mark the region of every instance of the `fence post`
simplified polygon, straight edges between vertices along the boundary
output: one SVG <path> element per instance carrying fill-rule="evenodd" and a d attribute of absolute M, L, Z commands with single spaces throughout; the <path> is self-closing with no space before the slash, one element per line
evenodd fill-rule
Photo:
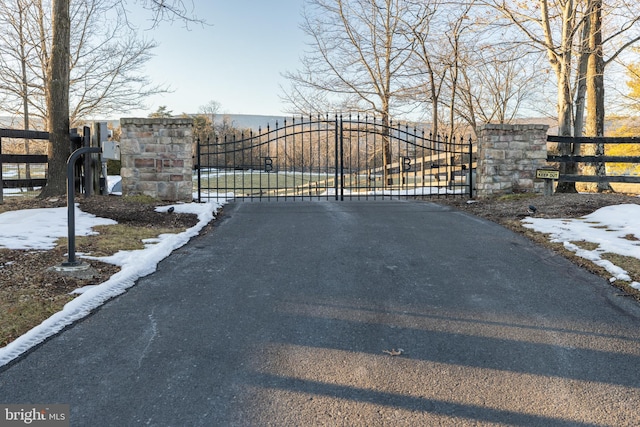
<path fill-rule="evenodd" d="M 474 183 L 473 176 L 473 142 L 470 136 L 469 141 L 469 168 L 468 166 L 469 174 L 469 178 L 468 182 L 469 188 L 469 199 L 473 198 L 473 187 Z"/>
<path fill-rule="evenodd" d="M 479 128 L 478 137 L 477 170 L 476 180 L 477 198 L 483 198 L 521 192 L 542 193 L 542 183 L 536 182 L 536 169 L 543 167 L 547 164 L 547 125 L 531 124 L 527 125 L 485 124 Z"/>
<path fill-rule="evenodd" d="M 197 174 L 197 199 L 198 203 L 202 203 L 201 196 L 202 187 L 201 180 L 201 145 L 200 147 L 201 142 L 199 136 L 196 141 L 196 162 L 194 166 L 196 170 Z"/>
<path fill-rule="evenodd" d="M 345 184 L 344 167 L 344 137 L 343 133 L 344 131 L 343 122 L 343 118 L 344 117 L 340 116 L 340 150 L 339 154 L 340 158 L 340 201 L 344 201 L 344 188 Z"/>
<path fill-rule="evenodd" d="M 336 113 L 335 120 L 335 148 L 334 165 L 335 171 L 334 182 L 335 200 L 338 201 L 339 197 L 338 193 L 339 189 L 338 187 L 339 185 L 338 181 L 339 177 L 338 173 L 339 162 L 338 158 L 339 152 L 339 134 L 342 135 L 342 129 L 341 122 L 338 121 L 338 116 Z"/>
<path fill-rule="evenodd" d="M 190 202 L 194 200 L 193 181 L 193 120 L 189 118 L 123 118 L 120 122 L 122 129 L 120 148 L 122 166 L 121 170 L 123 195 L 147 195 L 161 200 Z"/>
<path fill-rule="evenodd" d="M 0 204 L 4 203 L 3 202 L 4 183 L 3 182 L 3 173 L 2 152 L 2 137 L 0 137 Z"/>
<path fill-rule="evenodd" d="M 92 171 L 92 161 L 91 156 L 87 153 L 84 157 L 83 173 L 84 183 L 84 196 L 87 198 L 91 196 L 93 188 Z M 90 135 L 90 129 L 88 126 L 84 126 L 83 129 L 82 142 L 82 146 L 86 148 L 91 146 Z"/>

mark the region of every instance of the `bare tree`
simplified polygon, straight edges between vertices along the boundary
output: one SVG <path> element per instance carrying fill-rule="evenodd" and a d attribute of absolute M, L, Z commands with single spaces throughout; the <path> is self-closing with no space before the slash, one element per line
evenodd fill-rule
<path fill-rule="evenodd" d="M 331 105 L 336 109 L 346 109 L 374 113 L 380 116 L 384 124 L 388 125 L 390 113 L 403 91 L 402 80 L 405 76 L 405 65 L 411 55 L 413 41 L 403 37 L 400 30 L 404 21 L 410 21 L 411 9 L 406 1 L 400 0 L 309 0 L 304 13 L 303 31 L 311 38 L 312 53 L 302 58 L 302 70 L 285 74 L 294 88 L 286 94 L 286 98 L 296 110 L 308 113 L 318 112 L 317 101 Z M 392 163 L 388 140 L 383 146 L 384 166 Z"/>
<path fill-rule="evenodd" d="M 3 71 L 0 75 L 0 92 L 3 96 L 4 109 L 12 113 L 16 112 L 13 108 L 18 109 L 21 101 L 22 107 L 23 123 L 24 129 L 29 130 L 30 126 L 29 106 L 30 86 L 29 66 L 33 59 L 32 49 L 28 46 L 27 41 L 29 34 L 28 26 L 29 18 L 29 5 L 27 1 L 17 0 L 14 5 L 7 2 L 0 4 L 0 28 L 5 29 L 0 34 L 0 67 Z M 24 154 L 30 154 L 30 141 L 24 139 Z M 30 180 L 30 165 L 26 164 L 26 178 Z"/>
<path fill-rule="evenodd" d="M 586 106 L 587 76 L 587 68 L 590 55 L 589 46 L 589 37 L 591 30 L 591 21 L 587 19 L 582 21 L 582 27 L 580 34 L 578 62 L 576 70 L 574 105 L 574 128 L 573 135 L 580 138 L 584 133 L 584 118 Z M 575 148 L 575 152 L 580 152 L 581 148 L 578 143 Z"/>
<path fill-rule="evenodd" d="M 408 18 L 412 20 L 403 22 L 408 40 L 413 42 L 411 59 L 408 63 L 409 75 L 411 80 L 406 90 L 406 96 L 415 101 L 426 104 L 430 107 L 431 115 L 431 131 L 435 138 L 439 133 L 440 111 L 442 91 L 447 74 L 450 69 L 447 64 L 448 51 L 442 47 L 447 45 L 445 41 L 445 29 L 438 26 L 440 22 L 439 7 L 440 1 L 426 1 L 424 2 L 414 2 L 414 13 Z"/>
<path fill-rule="evenodd" d="M 145 96 L 163 91 L 161 87 L 155 86 L 141 73 L 143 64 L 150 59 L 151 51 L 155 46 L 153 42 L 140 39 L 134 30 L 127 25 L 110 0 L 83 0 L 73 2 L 69 11 L 69 45 L 70 53 L 67 61 L 69 78 L 69 99 L 60 98 L 68 107 L 67 119 L 71 125 L 87 117 L 140 107 Z M 60 68 L 63 64 L 53 67 L 52 52 L 51 12 L 42 0 L 9 0 L 0 5 L 0 92 L 5 99 L 3 110 L 23 117 L 25 128 L 36 127 L 53 129 L 49 120 L 50 103 L 55 101 L 47 96 L 49 73 Z M 68 135 L 63 149 L 59 152 L 52 148 L 52 156 L 68 156 Z M 66 177 L 63 163 L 61 177 L 56 178 L 55 166 L 49 169 L 52 182 Z M 61 79 L 51 79 L 56 86 L 64 86 Z M 62 182 L 58 189 L 64 190 L 66 186 Z"/>
<path fill-rule="evenodd" d="M 559 135 L 572 136 L 572 101 L 576 100 L 574 135 L 579 135 L 583 132 L 582 119 L 585 104 L 592 112 L 587 118 L 586 128 L 591 135 L 604 134 L 604 73 L 606 65 L 613 61 L 624 51 L 640 40 L 638 25 L 640 18 L 638 1 L 614 0 L 605 4 L 600 0 L 541 0 L 537 3 L 500 0 L 492 0 L 484 2 L 498 11 L 524 34 L 528 42 L 545 50 L 557 81 Z M 560 154 L 580 153 L 580 145 L 571 146 L 563 145 Z M 561 183 L 556 190 L 562 192 L 575 191 L 575 183 Z M 577 169 L 575 164 L 561 164 L 561 173 L 575 173 Z M 603 57 L 605 45 L 611 53 L 608 58 Z M 603 16 L 607 16 L 607 26 L 603 26 Z M 578 55 L 577 70 L 573 58 Z"/>
<path fill-rule="evenodd" d="M 323 99 L 323 104 L 331 104 L 334 109 L 349 108 L 359 111 L 373 112 L 387 117 L 402 88 L 398 80 L 404 74 L 404 66 L 411 53 L 411 43 L 399 34 L 399 29 L 409 10 L 402 0 L 309 0 L 305 8 L 302 28 L 310 38 L 311 52 L 301 60 L 302 68 L 295 72 L 288 72 L 284 75 L 290 80 L 293 90 L 284 95 L 294 109 L 302 113 L 325 112 L 315 107 L 316 100 Z"/>
<path fill-rule="evenodd" d="M 587 105 L 588 105 L 585 131 L 588 136 L 600 137 L 604 136 L 604 121 L 605 117 L 604 94 L 604 77 L 605 61 L 603 55 L 602 24 L 602 0 L 588 0 L 587 15 L 585 22 L 585 32 L 588 36 L 585 41 L 587 48 L 586 85 Z M 596 162 L 592 168 L 597 176 L 606 176 L 606 167 L 604 162 Z M 608 182 L 598 182 L 596 188 L 598 192 L 612 192 L 612 188 Z M 605 145 L 600 143 L 595 145 L 593 152 L 597 155 L 605 155 Z"/>
<path fill-rule="evenodd" d="M 502 49 L 496 46 L 487 45 L 468 50 L 470 54 L 461 70 L 462 80 L 459 85 L 459 102 L 456 108 L 458 114 L 475 130 L 482 123 L 511 123 L 516 117 L 522 106 L 533 98 L 538 88 L 544 83 L 545 73 L 541 73 L 540 56 L 527 51 L 523 45 L 507 46 Z"/>
<path fill-rule="evenodd" d="M 69 58 L 72 58 L 71 42 L 70 15 L 70 0 L 52 0 L 51 28 L 53 34 L 50 57 L 48 57 L 46 87 L 45 91 L 47 102 L 48 124 L 50 135 L 49 166 L 49 174 L 47 184 L 41 193 L 41 197 L 57 196 L 66 192 L 65 164 L 69 151 L 69 102 L 71 73 L 69 67 Z M 152 22 L 154 26 L 161 21 L 178 19 L 184 22 L 200 22 L 186 6 L 184 0 L 137 0 L 139 4 L 153 13 Z M 112 0 L 114 7 L 118 6 L 126 21 L 126 0 Z M 106 80 L 107 84 L 116 84 Z"/>
<path fill-rule="evenodd" d="M 586 133 L 590 136 L 604 136 L 605 118 L 605 91 L 604 76 L 606 67 L 614 61 L 625 51 L 640 41 L 640 6 L 638 2 L 623 0 L 605 3 L 601 0 L 587 0 L 587 15 L 585 20 L 589 22 L 588 51 L 588 62 L 586 75 L 587 87 L 587 104 Z M 599 176 L 606 176 L 605 164 L 598 161 L 595 165 L 595 174 Z M 606 192 L 613 191 L 610 185 L 605 182 L 598 182 L 597 192 Z M 605 144 L 595 144 L 595 155 L 605 155 Z M 605 46 L 610 55 L 605 58 Z M 608 25 L 604 26 L 605 18 Z"/>
<path fill-rule="evenodd" d="M 581 25 L 577 3 L 573 0 L 541 0 L 537 3 L 501 0 L 491 0 L 485 3 L 496 10 L 512 24 L 516 26 L 526 38 L 527 42 L 536 46 L 546 52 L 549 63 L 555 74 L 557 87 L 558 134 L 562 136 L 571 136 L 573 119 L 572 110 L 573 99 L 572 82 L 576 36 Z M 575 183 L 565 183 L 557 185 L 557 192 L 576 192 Z M 561 174 L 576 173 L 576 164 L 561 163 Z M 574 149 L 570 144 L 561 144 L 561 154 L 567 155 L 572 153 Z"/>
<path fill-rule="evenodd" d="M 425 101 L 431 111 L 431 132 L 433 140 L 444 141 L 437 144 L 439 149 L 448 150 L 459 122 L 455 106 L 457 101 L 464 47 L 464 37 L 469 27 L 468 13 L 472 4 L 465 2 L 452 6 L 439 1 L 424 2 L 416 2 L 415 23 L 409 22 L 405 23 L 413 36 L 413 52 L 411 64 L 414 77 L 418 77 L 417 85 L 406 89 L 412 98 Z M 452 162 L 446 161 L 447 182 L 452 182 L 453 176 Z M 444 124 L 448 124 L 448 129 L 444 131 Z M 425 70 L 422 74 L 419 69 Z"/>
<path fill-rule="evenodd" d="M 73 9 L 74 23 L 71 38 L 70 101 L 71 105 L 70 118 L 72 124 L 83 118 L 132 110 L 142 107 L 146 97 L 168 91 L 165 87 L 155 85 L 142 72 L 144 65 L 151 59 L 153 50 L 158 45 L 153 41 L 141 38 L 136 31 L 129 27 L 124 19 L 110 4 L 110 0 L 85 0 Z M 107 16 L 113 18 L 107 23 L 101 23 Z"/>
<path fill-rule="evenodd" d="M 534 86 L 544 79 L 539 62 L 539 54 L 526 45 L 504 41 L 510 36 L 510 28 L 502 28 L 500 35 L 490 31 L 474 0 L 455 4 L 437 1 L 417 2 L 417 16 L 423 18 L 405 24 L 410 28 L 415 41 L 414 58 L 409 62 L 413 77 L 417 77 L 417 82 L 407 89 L 409 96 L 428 105 L 431 112 L 432 132 L 436 134 L 441 133 L 440 122 L 449 124 L 447 135 L 451 138 L 461 125 L 468 126 L 475 132 L 479 123 L 510 123 L 524 103 L 533 99 Z M 441 117 L 441 111 L 446 107 L 448 117 Z"/>
<path fill-rule="evenodd" d="M 192 117 L 194 121 L 194 139 L 202 142 L 215 140 L 215 125 L 216 115 L 221 111 L 221 104 L 215 100 L 211 100 L 206 104 L 200 106 L 198 110 L 198 114 L 189 116 L 185 114 L 185 117 Z"/>
<path fill-rule="evenodd" d="M 74 125 L 84 118 L 124 111 L 142 107 L 146 96 L 166 91 L 163 87 L 154 85 L 142 73 L 143 66 L 150 58 L 156 43 L 139 38 L 138 34 L 123 21 L 108 0 L 85 0 L 73 3 L 70 17 L 72 24 L 70 34 L 71 51 L 70 64 L 70 124 Z M 12 96 L 15 100 L 12 112 L 18 114 L 17 102 L 23 105 L 26 120 L 30 115 L 44 123 L 48 120 L 45 99 L 45 86 L 48 57 L 48 46 L 51 36 L 44 6 L 40 0 L 12 0 L 20 4 L 24 4 L 29 15 L 24 23 L 21 37 L 17 28 L 5 33 L 0 48 L 7 55 L 2 55 L 0 81 L 5 83 L 0 90 Z M 16 79 L 18 56 L 21 58 L 23 87 L 11 86 L 6 82 Z M 43 17 L 41 26 L 36 17 Z M 4 17 L 11 16 L 5 12 Z"/>
<path fill-rule="evenodd" d="M 151 27 L 155 27 L 161 22 L 172 22 L 179 21 L 187 25 L 191 23 L 196 24 L 203 24 L 206 22 L 196 16 L 193 0 L 188 1 L 180 0 L 113 0 L 114 4 L 121 6 L 126 12 L 127 3 L 139 4 L 145 9 L 149 11 L 151 15 L 149 19 Z"/>
<path fill-rule="evenodd" d="M 213 119 L 215 115 L 219 113 L 222 107 L 220 103 L 219 102 L 214 100 L 210 100 L 210 101 L 203 105 L 199 107 L 198 111 L 200 114 L 204 114 L 209 115 Z"/>
<path fill-rule="evenodd" d="M 628 91 L 626 94 L 621 94 L 624 98 L 624 106 L 631 111 L 640 111 L 640 62 L 636 61 L 630 61 L 624 65 L 624 69 L 626 76 L 626 82 L 625 86 Z M 633 50 L 636 55 L 640 55 L 640 48 L 634 48 Z M 624 124 L 625 130 L 631 126 L 625 125 Z M 630 127 L 636 127 L 635 125 Z"/>

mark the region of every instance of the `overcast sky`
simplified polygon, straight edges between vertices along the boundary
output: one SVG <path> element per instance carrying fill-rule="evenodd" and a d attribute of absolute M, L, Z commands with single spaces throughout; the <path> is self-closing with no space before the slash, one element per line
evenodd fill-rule
<path fill-rule="evenodd" d="M 197 112 L 199 107 L 214 99 L 222 105 L 222 112 L 240 114 L 281 115 L 285 106 L 280 102 L 281 85 L 286 87 L 287 83 L 280 73 L 297 70 L 305 49 L 304 36 L 299 27 L 304 0 L 193 0 L 197 16 L 207 21 L 209 26 L 190 25 L 188 31 L 181 22 L 165 23 L 144 34 L 160 43 L 155 56 L 147 65 L 146 72 L 155 83 L 167 83 L 174 91 L 168 94 L 152 97 L 147 100 L 148 110 L 136 112 L 138 116 L 146 116 L 163 104 L 175 114 Z M 141 28 L 147 28 L 150 14 L 136 13 Z"/>

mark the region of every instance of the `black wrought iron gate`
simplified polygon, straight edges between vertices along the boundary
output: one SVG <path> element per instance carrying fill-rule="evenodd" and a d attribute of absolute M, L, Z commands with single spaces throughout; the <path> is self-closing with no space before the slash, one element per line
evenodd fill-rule
<path fill-rule="evenodd" d="M 415 127 L 400 125 L 369 117 L 335 116 L 284 120 L 283 124 L 235 137 L 197 142 L 197 170 L 198 201 L 214 198 L 257 199 L 325 199 L 396 198 L 422 196 L 471 196 L 474 184 L 474 146 L 471 139 L 434 137 Z"/>

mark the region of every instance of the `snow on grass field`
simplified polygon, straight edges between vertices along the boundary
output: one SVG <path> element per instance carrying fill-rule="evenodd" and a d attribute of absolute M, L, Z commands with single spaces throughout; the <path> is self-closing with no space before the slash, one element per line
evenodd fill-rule
<path fill-rule="evenodd" d="M 606 269 L 612 276 L 611 281 L 618 280 L 629 282 L 633 288 L 640 290 L 640 283 L 632 280 L 628 273 L 608 260 L 603 259 L 603 255 L 609 253 L 640 259 L 640 205 L 630 204 L 615 205 L 602 208 L 591 214 L 580 218 L 566 219 L 525 218 L 522 222 L 524 227 L 550 235 L 551 241 L 563 244 L 565 248 L 590 261 Z M 595 249 L 586 249 L 580 246 L 580 242 L 587 242 L 595 244 Z"/>

